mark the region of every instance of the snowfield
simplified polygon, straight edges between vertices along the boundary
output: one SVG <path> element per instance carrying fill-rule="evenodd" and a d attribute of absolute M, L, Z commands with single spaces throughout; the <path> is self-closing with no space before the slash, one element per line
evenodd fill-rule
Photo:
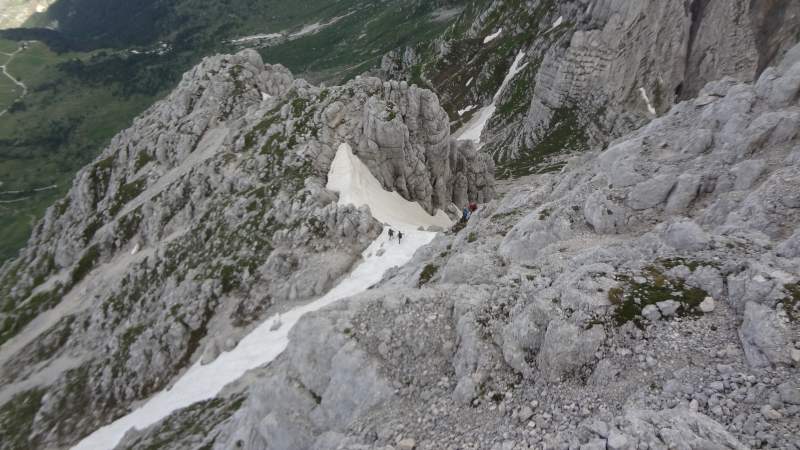
<path fill-rule="evenodd" d="M 170 388 L 159 392 L 138 409 L 89 435 L 73 448 L 77 450 L 108 450 L 114 448 L 130 428 L 142 429 L 157 422 L 176 410 L 213 397 L 225 386 L 241 377 L 245 372 L 270 362 L 287 348 L 289 331 L 305 313 L 318 310 L 339 300 L 362 292 L 381 280 L 385 272 L 391 268 L 407 263 L 418 249 L 431 241 L 436 233 L 416 230 L 420 227 L 438 226 L 447 228 L 453 223 L 441 210 L 433 217 L 417 203 L 407 201 L 395 192 L 386 191 L 346 144 L 341 144 L 328 174 L 328 188 L 340 194 L 339 204 L 367 205 L 375 218 L 404 233 L 402 244 L 390 239 L 385 231 L 362 253 L 363 261 L 335 287 L 321 298 L 280 315 L 268 318 L 241 340 L 232 351 L 220 354 L 217 359 L 206 365 L 201 365 L 199 360 Z"/>
<path fill-rule="evenodd" d="M 464 114 L 473 110 L 476 108 L 476 105 L 470 105 L 465 108 L 458 111 L 458 115 L 460 116 L 463 116 Z"/>
<path fill-rule="evenodd" d="M 420 226 L 424 227 L 435 226 L 446 228 L 451 226 L 452 222 L 443 211 L 437 211 L 436 216 L 431 216 L 417 202 L 409 202 L 395 192 L 386 191 L 361 160 L 354 155 L 350 146 L 343 143 L 339 147 L 330 168 L 328 179 L 327 189 L 340 193 L 339 204 L 365 205 L 369 206 L 372 216 L 383 223 L 399 228 L 415 230 Z"/>
<path fill-rule="evenodd" d="M 502 32 L 502 28 L 500 28 L 494 33 L 484 38 L 483 44 L 487 44 L 499 37 Z"/>
<path fill-rule="evenodd" d="M 237 44 L 242 44 L 260 40 L 275 39 L 282 38 L 284 34 L 278 33 L 270 33 L 268 34 L 260 34 L 242 37 L 237 39 L 231 40 L 230 43 Z"/>
<path fill-rule="evenodd" d="M 516 57 L 501 85 L 494 96 L 491 104 L 478 110 L 466 124 L 453 135 L 458 140 L 468 140 L 473 141 L 476 145 L 480 145 L 480 141 L 481 135 L 486 125 L 496 110 L 496 104 L 505 89 L 512 79 L 527 66 L 527 63 L 519 65 L 526 54 L 521 50 Z"/>

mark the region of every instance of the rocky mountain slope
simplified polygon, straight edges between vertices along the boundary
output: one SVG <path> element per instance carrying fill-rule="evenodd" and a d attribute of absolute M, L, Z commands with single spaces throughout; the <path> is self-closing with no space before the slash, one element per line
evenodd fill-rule
<path fill-rule="evenodd" d="M 324 189 L 326 175 L 337 146 L 348 142 L 384 186 L 432 211 L 471 201 L 486 201 L 493 196 L 493 163 L 471 145 L 451 140 L 447 117 L 433 93 L 402 83 L 384 83 L 374 78 L 359 78 L 343 86 L 320 88 L 294 78 L 285 67 L 264 65 L 256 52 L 246 51 L 237 55 L 211 57 L 187 74 L 175 92 L 137 119 L 131 128 L 119 134 L 95 162 L 80 172 L 69 195 L 49 210 L 20 257 L 4 266 L 0 275 L 3 303 L 1 341 L 3 421 L 4 448 L 64 446 L 123 413 L 135 402 L 167 386 L 173 378 L 201 356 L 211 360 L 269 314 L 291 303 L 309 301 L 330 289 L 357 262 L 363 249 L 381 232 L 381 225 L 364 209 L 336 206 L 336 195 Z"/>
<path fill-rule="evenodd" d="M 793 1 L 713 2 L 702 0 L 611 1 L 607 0 L 525 1 L 473 1 L 456 22 L 432 44 L 425 44 L 387 55 L 381 71 L 391 77 L 404 77 L 432 87 L 439 95 L 455 124 L 464 124 L 481 107 L 489 103 L 519 51 L 524 52 L 527 66 L 504 91 L 482 137 L 486 147 L 501 166 L 500 177 L 519 176 L 551 167 L 547 157 L 568 150 L 603 145 L 669 111 L 674 102 L 695 97 L 705 83 L 730 76 L 742 81 L 754 81 L 766 67 L 777 61 L 800 37 L 800 5 Z"/>
<path fill-rule="evenodd" d="M 379 63 L 381 55 L 401 45 L 414 45 L 443 31 L 457 14 L 465 0 L 403 0 L 391 2 L 380 0 L 306 0 L 300 3 L 290 0 L 236 0 L 221 2 L 202 0 L 157 1 L 73 0 L 0 0 L 0 52 L 9 54 L 25 46 L 8 67 L 8 72 L 27 86 L 27 94 L 21 98 L 7 77 L 0 77 L 0 110 L 10 109 L 0 119 L 0 263 L 15 257 L 32 233 L 32 224 L 42 217 L 46 208 L 65 195 L 76 172 L 93 160 L 118 132 L 129 127 L 133 119 L 176 87 L 183 73 L 195 66 L 204 56 L 235 53 L 245 48 L 256 48 L 269 63 L 280 63 L 305 79 L 339 85 Z M 2 16 L 12 5 L 41 6 L 42 12 L 26 22 L 24 28 L 4 29 Z M 0 53 L 0 65 L 8 57 Z"/>
<path fill-rule="evenodd" d="M 246 373 L 215 396 L 174 412 L 143 430 L 131 429 L 116 448 L 377 449 L 800 449 L 800 46 L 785 50 L 795 37 L 792 3 L 626 2 L 585 0 L 573 2 L 470 2 L 448 34 L 427 47 L 386 56 L 381 77 L 361 76 L 339 86 L 314 86 L 251 50 L 210 57 L 185 74 L 176 90 L 142 114 L 78 175 L 67 196 L 49 209 L 20 256 L 0 267 L 0 445 L 1 449 L 68 448 L 179 384 L 192 367 L 213 367 L 265 325 L 281 330 L 280 318 L 322 299 L 371 268 L 384 274 L 360 285 L 359 293 L 321 310 L 311 309 L 289 331 L 289 344 L 277 358 Z M 375 266 L 389 240 L 375 208 L 343 204 L 345 182 L 334 161 L 344 148 L 349 162 L 366 167 L 349 184 L 381 186 L 418 211 L 444 210 L 454 218 L 468 201 L 481 204 L 470 220 L 424 241 L 409 262 L 386 270 Z M 488 101 L 494 109 L 478 145 L 453 133 Z M 496 158 L 502 175 L 523 176 L 495 187 Z M 652 103 L 659 85 L 666 101 Z"/>
<path fill-rule="evenodd" d="M 800 428 L 800 301 L 799 190 L 800 138 L 800 46 L 778 67 L 767 69 L 753 85 L 727 78 L 707 85 L 696 99 L 681 102 L 649 125 L 609 145 L 573 158 L 560 173 L 533 176 L 480 209 L 461 232 L 443 234 L 368 292 L 305 318 L 292 330 L 290 348 L 272 364 L 249 374 L 213 401 L 187 408 L 145 431 L 130 433 L 119 448 L 279 448 L 350 449 L 533 448 L 628 449 L 641 448 L 734 449 L 757 448 L 796 449 Z"/>

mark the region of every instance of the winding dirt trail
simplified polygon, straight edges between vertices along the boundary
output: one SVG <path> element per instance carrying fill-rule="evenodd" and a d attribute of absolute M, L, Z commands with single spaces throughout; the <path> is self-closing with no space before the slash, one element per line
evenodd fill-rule
<path fill-rule="evenodd" d="M 28 89 L 26 85 L 22 82 L 13 77 L 7 70 L 7 66 L 11 63 L 16 55 L 23 51 L 24 47 L 24 43 L 21 43 L 15 52 L 9 53 L 0 52 L 0 54 L 10 57 L 4 64 L 0 65 L 0 70 L 4 76 L 11 80 L 13 83 L 22 88 L 22 94 L 14 101 L 20 100 L 27 95 Z M 8 109 L 3 109 L 5 110 L 0 111 L 0 117 L 7 113 Z"/>

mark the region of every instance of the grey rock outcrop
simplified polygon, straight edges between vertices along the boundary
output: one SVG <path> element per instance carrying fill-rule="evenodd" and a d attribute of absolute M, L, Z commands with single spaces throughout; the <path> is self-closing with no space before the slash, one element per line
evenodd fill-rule
<path fill-rule="evenodd" d="M 616 0 L 571 0 L 555 2 L 533 1 L 522 5 L 490 1 L 485 6 L 466 9 L 459 20 L 460 24 L 423 49 L 406 49 L 384 57 L 384 76 L 429 83 L 438 91 L 456 125 L 466 123 L 473 113 L 464 109 L 489 104 L 515 57 L 521 51 L 527 64 L 500 95 L 495 113 L 484 130 L 482 141 L 503 169 L 500 173 L 518 176 L 550 167 L 552 155 L 605 144 L 668 112 L 674 103 L 696 97 L 708 82 L 729 77 L 738 81 L 755 81 L 770 66 L 776 65 L 797 41 L 800 28 L 800 6 L 789 0 L 762 2 L 732 1 L 726 2 L 667 0 L 624 1 Z M 669 190 L 669 179 L 660 179 L 643 186 L 633 202 L 643 208 Z M 791 90 L 777 85 L 771 87 L 775 103 L 790 98 Z M 485 43 L 482 39 L 499 31 L 495 39 Z"/>
<path fill-rule="evenodd" d="M 777 246 L 792 239 L 800 220 L 790 193 L 800 187 L 795 177 L 800 123 L 791 119 L 795 106 L 776 107 L 753 86 L 728 80 L 706 86 L 700 99 L 679 103 L 667 114 L 606 148 L 574 157 L 560 173 L 537 175 L 510 187 L 501 198 L 481 205 L 461 231 L 443 233 L 417 252 L 407 265 L 391 270 L 371 289 L 300 321 L 286 353 L 267 367 L 253 372 L 225 392 L 224 399 L 247 398 L 227 422 L 203 429 L 203 436 L 217 436 L 212 448 L 262 448 L 268 440 L 277 447 L 382 449 L 412 440 L 418 448 L 721 448 L 793 448 L 798 426 L 792 386 L 798 374 L 794 297 L 800 277 L 798 260 Z M 626 201 L 641 182 L 677 173 L 675 188 L 643 210 Z M 138 435 L 139 442 L 155 442 L 193 413 L 178 413 Z M 364 385 L 364 392 L 331 390 L 336 378 Z M 797 64 L 760 83 L 783 83 Z M 622 219 L 607 222 L 597 211 L 610 209 Z M 334 363 L 331 356 L 346 358 L 360 373 Z M 302 392 L 296 399 L 279 400 L 277 392 Z M 713 312 L 701 306 L 708 296 L 714 298 Z M 423 269 L 436 275 L 422 280 Z M 657 320 L 644 319 L 651 310 Z"/>
<path fill-rule="evenodd" d="M 375 78 L 358 78 L 345 85 L 321 88 L 295 78 L 285 67 L 264 64 L 256 51 L 207 58 L 186 74 L 174 92 L 136 119 L 131 127 L 114 137 L 100 157 L 80 172 L 67 196 L 48 211 L 18 259 L 5 265 L 0 273 L 5 310 L 0 314 L 1 405 L 15 404 L 21 397 L 42 393 L 37 414 L 22 439 L 34 447 L 68 446 L 88 432 L 126 412 L 129 406 L 164 387 L 198 358 L 208 363 L 273 311 L 288 303 L 308 301 L 324 294 L 359 261 L 361 253 L 382 229 L 365 208 L 336 205 L 337 196 L 324 188 L 330 163 L 340 143 L 348 143 L 384 186 L 432 211 L 471 201 L 489 201 L 493 196 L 493 162 L 471 145 L 452 141 L 447 116 L 432 92 L 402 83 L 384 83 Z M 348 392 L 348 380 L 332 379 L 330 392 L 339 392 L 343 400 L 359 392 Z M 285 427 L 280 412 L 263 425 L 271 430 Z M 345 420 L 332 412 L 326 419 L 334 424 Z M 354 364 L 362 357 L 355 353 L 344 358 Z"/>
<path fill-rule="evenodd" d="M 748 302 L 745 306 L 744 319 L 739 332 L 746 356 L 749 363 L 754 366 L 768 366 L 772 364 L 790 364 L 789 346 L 787 340 L 788 331 L 778 318 L 776 312 L 770 308 L 753 302 Z"/>

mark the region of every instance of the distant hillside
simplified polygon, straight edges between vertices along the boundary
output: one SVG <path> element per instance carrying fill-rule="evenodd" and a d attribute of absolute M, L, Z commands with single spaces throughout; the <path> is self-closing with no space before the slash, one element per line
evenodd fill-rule
<path fill-rule="evenodd" d="M 225 3 L 201 0 L 125 2 L 121 1 L 63 0 L 27 21 L 28 28 L 0 30 L 0 38 L 6 38 L 5 47 L 16 48 L 16 42 L 34 40 L 42 42 L 21 53 L 9 68 L 25 80 L 30 90 L 0 121 L 0 190 L 13 193 L 0 196 L 0 211 L 0 261 L 13 257 L 30 234 L 33 223 L 53 201 L 65 193 L 76 170 L 92 160 L 113 135 L 129 125 L 132 118 L 175 86 L 183 72 L 207 55 L 256 47 L 266 61 L 284 64 L 292 71 L 314 81 L 339 82 L 379 64 L 382 55 L 395 48 L 415 44 L 442 33 L 467 0 L 433 1 L 408 0 L 388 2 L 380 0 L 308 1 L 304 2 L 235 0 Z M 41 192 L 34 189 L 55 184 L 57 188 Z M 40 28 L 57 25 L 57 30 Z"/>

